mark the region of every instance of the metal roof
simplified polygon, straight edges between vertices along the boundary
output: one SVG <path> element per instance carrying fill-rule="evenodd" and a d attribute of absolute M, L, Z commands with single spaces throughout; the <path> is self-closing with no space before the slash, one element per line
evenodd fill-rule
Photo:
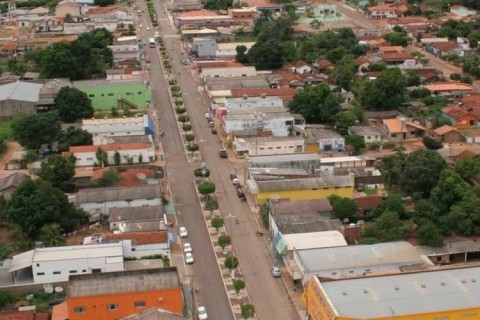
<path fill-rule="evenodd" d="M 0 85 L 0 101 L 9 100 L 13 100 L 33 102 L 38 102 L 39 98 L 40 91 L 44 85 L 38 83 L 19 81 L 15 82 L 8 83 L 6 84 Z"/>
<path fill-rule="evenodd" d="M 272 217 L 279 230 L 283 234 L 290 234 L 307 233 L 320 232 L 334 230 L 340 230 L 342 226 L 342 222 L 337 219 L 328 219 L 322 216 L 317 212 L 306 212 L 304 213 L 280 214 L 273 214 Z"/>
<path fill-rule="evenodd" d="M 42 248 L 36 248 L 34 253 L 33 262 L 40 262 L 66 260 L 81 259 L 101 257 L 123 256 L 123 248 L 121 243 L 112 243 L 110 244 L 102 244 L 83 246 L 85 245 Z"/>
<path fill-rule="evenodd" d="M 163 206 L 158 205 L 156 206 L 143 206 L 135 207 L 113 208 L 109 208 L 109 221 L 112 222 L 138 221 L 147 220 L 155 220 L 162 219 L 163 215 Z"/>
<path fill-rule="evenodd" d="M 354 185 L 353 176 L 327 176 L 325 177 L 310 178 L 296 179 L 285 179 L 273 181 L 256 181 L 258 188 L 259 192 L 267 192 L 282 191 L 295 190 L 318 189 L 328 188 L 335 187 L 349 187 Z"/>
<path fill-rule="evenodd" d="M 261 156 L 253 156 L 249 158 L 253 166 L 257 163 L 268 163 L 285 162 L 308 161 L 320 161 L 321 157 L 319 154 L 309 153 L 302 154 L 291 154 L 283 155 Z"/>
<path fill-rule="evenodd" d="M 325 248 L 332 247 L 347 246 L 347 243 L 344 237 L 340 232 L 335 230 L 330 231 L 316 232 L 305 233 L 289 234 L 284 237 L 287 244 L 289 250 L 293 250 L 294 248 L 299 250 L 303 249 L 318 248 Z"/>
<path fill-rule="evenodd" d="M 409 315 L 429 314 L 449 310 L 466 310 L 480 306 L 480 267 L 474 268 L 464 268 L 393 275 L 324 282 L 320 282 L 320 287 L 338 317 L 361 319 L 393 318 Z"/>
<path fill-rule="evenodd" d="M 102 273 L 83 275 L 71 276 L 68 287 L 68 297 L 97 296 L 104 295 L 128 293 L 141 292 L 157 290 L 173 289 L 180 288 L 180 284 L 176 268 L 164 268 L 160 269 L 152 269 Z"/>
<path fill-rule="evenodd" d="M 9 272 L 12 272 L 26 268 L 31 267 L 34 255 L 34 250 L 31 250 L 26 252 L 13 256 L 9 269 Z"/>
<path fill-rule="evenodd" d="M 155 184 L 153 185 L 132 186 L 126 187 L 118 187 L 96 188 L 82 189 L 75 195 L 74 202 L 77 204 L 96 202 L 112 201 L 125 200 L 157 198 L 160 198 L 161 194 L 161 188 L 159 184 Z"/>

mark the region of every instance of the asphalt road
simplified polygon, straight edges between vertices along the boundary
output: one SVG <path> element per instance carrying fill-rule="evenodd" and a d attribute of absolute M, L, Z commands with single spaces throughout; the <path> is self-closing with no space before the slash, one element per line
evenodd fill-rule
<path fill-rule="evenodd" d="M 162 145 L 165 155 L 166 169 L 173 196 L 173 200 L 177 210 L 177 216 L 179 225 L 188 227 L 189 235 L 186 240 L 192 244 L 195 263 L 187 267 L 186 276 L 191 278 L 194 287 L 199 290 L 196 295 L 197 305 L 206 305 L 210 319 L 228 320 L 233 318 L 232 313 L 218 266 L 204 220 L 193 183 L 193 166 L 188 163 L 184 152 L 182 140 L 178 131 L 174 112 L 171 106 L 167 89 L 168 85 L 161 70 L 159 58 L 155 49 L 147 49 L 150 60 L 149 72 L 155 111 L 161 128 L 166 133 L 162 139 Z M 143 42 L 148 44 L 148 38 L 153 36 L 155 31 L 152 27 L 150 31 L 146 30 L 147 26 L 151 27 L 148 21 L 148 15 L 144 14 L 140 18 L 143 28 L 140 32 Z M 168 34 L 176 36 L 175 32 L 164 34 L 163 30 L 171 30 L 167 27 L 168 23 L 160 17 L 161 35 L 168 39 Z M 144 1 L 139 3 L 143 11 L 147 12 Z M 171 43 L 165 40 L 166 46 L 170 51 Z M 157 8 L 157 14 L 162 15 L 162 11 Z M 173 57 L 176 52 L 171 52 Z"/>

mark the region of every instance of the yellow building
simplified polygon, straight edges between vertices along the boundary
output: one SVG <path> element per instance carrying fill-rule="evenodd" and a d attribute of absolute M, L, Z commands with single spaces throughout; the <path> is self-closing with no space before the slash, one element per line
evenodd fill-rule
<path fill-rule="evenodd" d="M 313 275 L 306 285 L 303 295 L 310 320 L 438 320 L 451 320 L 480 319 L 480 267 L 470 268 L 444 269 L 439 270 L 357 278 L 334 281 L 321 281 Z"/>
<path fill-rule="evenodd" d="M 354 176 L 328 176 L 326 177 L 322 177 L 290 179 L 281 179 L 273 180 L 255 181 L 256 187 L 256 203 L 260 205 L 264 204 L 267 200 L 272 198 L 281 199 L 302 200 L 325 199 L 332 195 L 339 195 L 337 196 L 352 198 L 354 193 Z"/>

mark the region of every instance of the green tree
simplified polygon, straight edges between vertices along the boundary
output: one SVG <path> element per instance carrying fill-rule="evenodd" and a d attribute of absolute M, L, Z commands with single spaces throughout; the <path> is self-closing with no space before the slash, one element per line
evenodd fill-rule
<path fill-rule="evenodd" d="M 383 158 L 382 166 L 380 168 L 385 185 L 390 189 L 395 187 L 399 187 L 403 185 L 403 176 L 405 161 L 403 153 L 398 153 L 392 156 L 388 156 Z"/>
<path fill-rule="evenodd" d="M 358 135 L 350 135 L 346 137 L 346 144 L 354 149 L 354 152 L 357 154 L 361 152 L 361 150 L 365 149 L 366 145 L 363 137 Z"/>
<path fill-rule="evenodd" d="M 217 210 L 219 207 L 218 201 L 216 199 L 212 198 L 213 199 L 208 199 L 205 204 L 205 209 L 209 211 L 211 215 L 213 212 L 213 211 Z"/>
<path fill-rule="evenodd" d="M 385 40 L 386 40 L 393 46 L 402 46 L 406 47 L 408 45 L 409 39 L 410 38 L 406 37 L 404 33 L 396 32 L 390 32 L 392 33 L 388 33 L 383 36 Z"/>
<path fill-rule="evenodd" d="M 449 80 L 456 81 L 460 81 L 462 76 L 462 75 L 458 73 L 451 73 L 449 77 L 451 79 Z"/>
<path fill-rule="evenodd" d="M 437 206 L 433 203 L 431 199 L 421 199 L 415 203 L 415 209 L 412 216 L 413 222 L 420 226 L 423 220 L 427 220 L 432 221 L 436 225 L 440 226 L 440 222 L 441 216 L 440 212 Z"/>
<path fill-rule="evenodd" d="M 283 49 L 282 44 L 277 38 L 273 38 L 266 41 L 258 41 L 249 49 L 247 54 L 248 62 L 256 67 L 256 69 L 261 70 L 278 69 L 282 67 L 284 62 L 283 57 Z"/>
<path fill-rule="evenodd" d="M 453 206 L 443 222 L 445 230 L 450 233 L 454 232 L 458 234 L 468 236 L 474 235 L 480 233 L 480 199 L 474 195 L 470 195 L 465 197 L 459 202 Z"/>
<path fill-rule="evenodd" d="M 121 175 L 120 174 L 116 169 L 111 168 L 103 172 L 102 176 L 96 183 L 97 186 L 102 187 L 106 187 L 113 186 L 119 183 L 122 179 Z"/>
<path fill-rule="evenodd" d="M 432 221 L 428 220 L 423 220 L 421 224 L 417 227 L 416 233 L 418 244 L 422 246 L 437 247 L 442 247 L 444 244 L 444 239 L 442 234 Z"/>
<path fill-rule="evenodd" d="M 480 159 L 473 157 L 466 157 L 460 159 L 456 161 L 455 166 L 455 170 L 464 180 L 476 179 L 480 173 Z"/>
<path fill-rule="evenodd" d="M 468 184 L 457 174 L 449 169 L 444 169 L 441 173 L 436 186 L 432 189 L 431 194 L 431 199 L 434 204 L 439 208 L 440 212 L 448 212 L 452 206 L 456 204 L 466 197 L 471 195 L 471 190 Z"/>
<path fill-rule="evenodd" d="M 441 173 L 446 167 L 445 161 L 436 151 L 430 150 L 418 150 L 408 155 L 404 167 L 403 182 L 405 191 L 409 194 L 417 193 L 425 197 L 429 196 L 431 191 L 436 185 Z"/>
<path fill-rule="evenodd" d="M 251 304 L 243 304 L 242 302 L 241 307 L 241 312 L 242 316 L 244 319 L 248 319 L 254 317 L 255 313 L 255 309 L 253 305 Z"/>
<path fill-rule="evenodd" d="M 197 177 L 203 177 L 205 178 L 210 176 L 210 170 L 207 168 L 197 168 L 195 169 L 194 170 L 194 176 Z"/>
<path fill-rule="evenodd" d="M 349 54 L 340 60 L 337 66 L 335 74 L 335 83 L 340 86 L 347 91 L 350 91 L 352 87 L 354 76 L 358 68 L 357 64 L 353 60 L 353 59 Z"/>
<path fill-rule="evenodd" d="M 288 107 L 292 113 L 299 113 L 305 118 L 308 123 L 333 123 L 335 119 L 335 115 L 340 111 L 340 105 L 343 101 L 343 97 L 338 93 L 332 92 L 327 84 L 320 84 L 313 87 L 308 87 L 303 91 L 296 94 Z"/>
<path fill-rule="evenodd" d="M 348 198 L 335 196 L 330 196 L 329 199 L 332 205 L 333 211 L 334 216 L 339 219 L 343 221 L 345 219 L 352 219 L 355 215 L 356 214 L 357 206 L 354 200 Z"/>
<path fill-rule="evenodd" d="M 426 148 L 432 150 L 437 150 L 443 148 L 443 143 L 440 141 L 438 141 L 429 137 L 430 136 L 425 136 L 422 140 Z"/>
<path fill-rule="evenodd" d="M 4 243 L 1 240 L 0 243 L 0 265 L 1 267 L 3 262 L 13 251 L 12 245 Z M 0 307 L 1 309 L 1 304 Z"/>
<path fill-rule="evenodd" d="M 204 5 L 204 9 L 213 10 L 226 10 L 233 7 L 233 0 L 207 0 Z"/>
<path fill-rule="evenodd" d="M 44 144 L 49 144 L 49 145 L 55 141 L 59 135 L 60 131 L 60 124 L 57 112 L 49 112 L 37 114 L 19 116 L 14 118 L 11 125 L 14 139 L 27 149 L 34 149 L 38 150 Z"/>
<path fill-rule="evenodd" d="M 335 117 L 335 127 L 336 131 L 344 136 L 347 136 L 349 128 L 354 125 L 358 122 L 358 120 L 353 112 L 349 110 L 345 111 L 343 111 L 336 114 Z"/>
<path fill-rule="evenodd" d="M 72 126 L 69 126 L 66 131 L 61 131 L 58 137 L 58 150 L 61 152 L 69 150 L 70 146 L 75 146 L 92 145 L 93 143 L 92 134 L 87 131 L 80 128 L 76 128 Z"/>
<path fill-rule="evenodd" d="M 86 222 L 86 215 L 83 210 L 75 208 L 64 193 L 59 189 L 53 187 L 49 182 L 37 179 L 32 181 L 28 180 L 22 183 L 16 191 L 12 195 L 7 205 L 7 216 L 10 225 L 16 226 L 32 240 L 37 238 L 42 227 L 49 224 L 58 223 L 64 232 L 71 232 L 81 223 Z"/>
<path fill-rule="evenodd" d="M 59 155 L 52 155 L 45 160 L 41 164 L 41 168 L 35 173 L 42 179 L 51 183 L 53 187 L 59 188 L 65 191 L 71 191 L 71 180 L 75 174 L 75 164 L 71 159 L 67 159 Z"/>
<path fill-rule="evenodd" d="M 236 58 L 235 56 L 236 61 L 240 62 L 241 63 L 247 63 L 248 61 L 248 57 L 246 53 L 248 49 L 247 48 L 247 47 L 243 45 L 240 45 L 236 47 Z"/>
<path fill-rule="evenodd" d="M 407 74 L 406 81 L 406 86 L 410 87 L 414 86 L 418 86 L 421 84 L 421 80 L 420 76 L 418 72 L 414 70 L 408 70 L 406 76 Z"/>
<path fill-rule="evenodd" d="M 117 151 L 116 150 L 113 157 L 114 161 L 114 163 L 117 167 L 118 166 L 121 164 L 121 156 L 119 152 Z"/>
<path fill-rule="evenodd" d="M 65 245 L 66 241 L 64 237 L 62 236 L 60 224 L 54 223 L 52 224 L 44 225 L 40 230 L 39 234 L 38 239 L 39 240 L 43 242 L 45 246 L 50 247 L 55 247 Z"/>
<path fill-rule="evenodd" d="M 211 226 L 216 229 L 217 234 L 218 232 L 218 230 L 224 226 L 224 220 L 221 218 L 220 218 L 216 217 L 218 218 L 213 218 L 211 221 Z"/>
<path fill-rule="evenodd" d="M 115 4 L 115 0 L 94 0 L 94 4 L 97 6 L 103 7 Z"/>
<path fill-rule="evenodd" d="M 71 14 L 67 13 L 64 18 L 64 23 L 73 23 L 75 22 Z"/>
<path fill-rule="evenodd" d="M 2 309 L 6 306 L 15 302 L 16 300 L 15 296 L 7 291 L 5 290 L 0 290 L 0 309 Z"/>
<path fill-rule="evenodd" d="M 364 233 L 364 237 L 377 239 L 378 241 L 383 242 L 402 240 L 405 238 L 406 232 L 406 228 L 403 222 L 399 218 L 397 213 L 393 212 L 387 210 L 380 215 L 376 220 L 365 228 Z"/>
<path fill-rule="evenodd" d="M 99 167 L 103 167 L 108 166 L 108 155 L 106 151 L 99 147 L 96 151 L 95 153 L 97 161 L 96 163 Z"/>
<path fill-rule="evenodd" d="M 224 262 L 225 267 L 231 271 L 232 270 L 236 268 L 237 268 L 239 263 L 237 258 L 234 256 L 231 255 L 227 257 L 226 258 Z"/>
<path fill-rule="evenodd" d="M 243 290 L 245 287 L 245 282 L 243 280 L 239 279 L 234 279 L 233 282 L 234 289 L 236 294 L 239 294 L 241 290 Z"/>
<path fill-rule="evenodd" d="M 227 234 L 223 234 L 218 237 L 218 245 L 222 248 L 222 252 L 225 248 L 225 247 L 231 244 L 231 240 L 230 236 L 226 235 Z"/>
<path fill-rule="evenodd" d="M 214 193 L 216 188 L 214 183 L 208 182 L 204 182 L 199 185 L 198 186 L 198 192 L 205 196 Z"/>
<path fill-rule="evenodd" d="M 388 197 L 380 202 L 377 207 L 372 210 L 373 217 L 378 217 L 382 215 L 385 211 L 393 212 L 397 214 L 399 218 L 403 219 L 407 219 L 407 214 L 401 197 L 398 194 L 392 193 L 388 195 Z"/>
<path fill-rule="evenodd" d="M 59 115 L 60 119 L 65 122 L 70 123 L 74 122 L 80 119 L 90 118 L 94 115 L 94 110 L 92 106 L 91 101 L 88 97 L 87 94 L 73 87 L 62 87 L 59 92 L 54 101 Z"/>

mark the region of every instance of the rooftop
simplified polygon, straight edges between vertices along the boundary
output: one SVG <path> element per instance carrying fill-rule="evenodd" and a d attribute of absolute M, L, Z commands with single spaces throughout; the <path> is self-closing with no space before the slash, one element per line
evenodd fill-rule
<path fill-rule="evenodd" d="M 314 138 L 318 140 L 327 139 L 343 139 L 343 136 L 336 132 L 328 129 L 314 128 L 307 127 L 308 132 L 312 134 Z"/>
<path fill-rule="evenodd" d="M 256 183 L 258 187 L 258 192 L 271 192 L 280 191 L 297 190 L 318 189 L 338 187 L 353 187 L 353 178 L 349 176 L 327 176 L 325 177 L 310 178 L 296 179 L 285 179 L 269 181 L 257 181 Z"/>
<path fill-rule="evenodd" d="M 117 187 L 97 188 L 81 189 L 75 196 L 75 202 L 77 205 L 85 203 L 125 200 L 139 199 L 160 198 L 161 194 L 161 188 L 159 184 L 154 184 L 148 185 L 126 187 Z"/>
<path fill-rule="evenodd" d="M 0 85 L 0 101 L 11 100 L 23 101 L 32 102 L 38 102 L 39 98 L 40 91 L 44 85 L 39 83 L 20 81 L 15 82 L 11 82 L 6 84 Z"/>
<path fill-rule="evenodd" d="M 139 150 L 152 148 L 152 145 L 149 143 L 126 143 L 122 144 L 115 144 L 97 145 L 75 146 L 71 146 L 68 151 L 73 154 L 77 153 L 81 153 L 96 152 L 100 148 L 106 152 L 111 151 Z"/>
<path fill-rule="evenodd" d="M 157 220 L 163 218 L 163 206 L 160 205 L 156 206 L 145 206 L 135 207 L 113 208 L 109 208 L 109 221 L 112 222 L 134 221 L 151 220 Z"/>
<path fill-rule="evenodd" d="M 349 130 L 352 134 L 356 135 L 365 136 L 363 135 L 372 136 L 379 135 L 381 134 L 378 128 L 376 128 L 369 126 L 353 126 L 349 128 Z"/>
<path fill-rule="evenodd" d="M 454 83 L 449 82 L 445 83 L 437 83 L 429 85 L 425 85 L 424 87 L 432 93 L 446 91 L 471 91 L 472 89 L 473 88 L 469 85 L 460 83 Z"/>
<path fill-rule="evenodd" d="M 176 268 L 153 269 L 140 270 L 117 272 L 113 272 L 71 276 L 68 286 L 68 297 L 76 297 L 95 296 L 117 294 L 140 292 L 158 290 L 175 289 L 180 288 L 180 284 Z"/>
<path fill-rule="evenodd" d="M 358 197 L 354 199 L 355 202 L 358 210 L 370 210 L 375 208 L 382 200 L 382 196 L 378 195 L 374 195 L 370 196 Z"/>
<path fill-rule="evenodd" d="M 31 179 L 30 178 L 29 176 L 25 174 L 20 172 L 15 172 L 17 173 L 12 173 L 5 177 L 1 178 L 0 179 L 0 192 L 6 189 L 11 187 L 15 187 L 16 188 L 20 186 L 20 184 L 27 180 Z"/>
<path fill-rule="evenodd" d="M 159 231 L 157 232 L 129 232 L 114 234 L 107 234 L 106 238 L 108 242 L 117 242 L 123 240 L 132 240 L 132 245 L 144 245 L 162 243 L 168 243 L 168 235 L 166 231 Z"/>
<path fill-rule="evenodd" d="M 5 320 L 48 320 L 48 313 L 41 313 L 31 310 L 33 311 L 0 311 L 0 319 Z"/>
<path fill-rule="evenodd" d="M 171 312 L 164 310 L 156 308 L 154 308 L 142 312 L 140 313 L 133 314 L 126 317 L 119 319 L 122 320 L 183 320 L 184 318 L 182 314 L 171 313 Z"/>
<path fill-rule="evenodd" d="M 128 79 L 124 80 L 108 80 L 104 79 L 102 80 L 87 80 L 75 81 L 72 83 L 75 88 L 98 87 L 104 87 L 123 86 L 127 86 L 140 85 L 145 86 L 143 80 L 132 79 L 132 80 Z"/>
<path fill-rule="evenodd" d="M 455 128 L 448 125 L 445 125 L 435 129 L 434 131 L 436 135 L 442 136 L 449 133 L 453 131 L 457 132 L 459 131 Z"/>
<path fill-rule="evenodd" d="M 316 212 L 317 214 L 323 212 L 332 212 L 332 207 L 328 199 L 299 200 L 281 199 L 276 200 L 269 200 L 269 206 L 272 213 L 278 215 L 284 214 L 307 213 Z"/>
<path fill-rule="evenodd" d="M 480 305 L 480 268 L 476 267 L 412 273 L 324 282 L 320 282 L 321 289 L 339 317 L 346 318 L 366 319 L 399 317 L 416 314 L 431 314 L 448 310 L 460 310 L 476 308 Z"/>
<path fill-rule="evenodd" d="M 273 214 L 272 217 L 279 230 L 283 234 L 315 233 L 320 232 L 336 230 L 341 230 L 342 222 L 337 219 L 328 219 L 322 216 L 317 212 L 307 212 L 303 213 L 279 214 Z"/>
<path fill-rule="evenodd" d="M 462 241 L 449 242 L 447 245 L 438 248 L 421 246 L 417 247 L 420 253 L 429 256 L 433 256 L 453 254 L 458 254 L 472 252 L 480 252 L 480 242 L 475 240 L 466 240 Z"/>

